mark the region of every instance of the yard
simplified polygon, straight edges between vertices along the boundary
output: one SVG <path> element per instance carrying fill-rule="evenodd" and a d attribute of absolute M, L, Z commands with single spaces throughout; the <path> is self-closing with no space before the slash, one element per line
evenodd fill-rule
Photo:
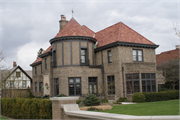
<path fill-rule="evenodd" d="M 179 115 L 179 100 L 168 100 L 170 101 L 165 101 L 151 102 L 141 103 L 125 105 L 113 105 L 111 110 L 105 110 L 101 112 L 113 113 L 120 114 L 133 115 L 142 116 L 159 115 Z"/>

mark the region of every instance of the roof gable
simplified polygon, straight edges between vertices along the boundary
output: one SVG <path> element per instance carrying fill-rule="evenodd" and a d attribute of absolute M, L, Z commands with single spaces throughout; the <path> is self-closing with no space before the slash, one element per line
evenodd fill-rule
<path fill-rule="evenodd" d="M 84 26 L 83 28 L 74 18 L 70 18 L 72 19 L 65 25 L 63 29 L 59 31 L 59 32 L 55 37 L 55 38 L 59 37 L 68 36 L 92 36 L 90 34 L 85 31 L 87 30 L 84 30 Z"/>

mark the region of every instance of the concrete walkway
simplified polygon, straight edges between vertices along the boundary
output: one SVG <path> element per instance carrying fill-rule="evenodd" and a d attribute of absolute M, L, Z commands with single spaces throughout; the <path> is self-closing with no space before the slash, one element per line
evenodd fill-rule
<path fill-rule="evenodd" d="M 68 116 L 73 116 L 86 118 L 95 119 L 104 119 L 121 120 L 180 120 L 180 116 L 179 115 L 173 116 L 137 116 L 129 115 L 115 114 L 100 112 L 83 111 L 80 110 L 78 105 L 76 104 L 65 104 L 60 106 L 64 109 L 65 114 L 70 115 Z"/>

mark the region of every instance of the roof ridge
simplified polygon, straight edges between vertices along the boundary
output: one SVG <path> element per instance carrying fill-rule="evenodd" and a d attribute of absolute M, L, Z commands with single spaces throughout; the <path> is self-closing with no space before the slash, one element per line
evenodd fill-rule
<path fill-rule="evenodd" d="M 118 38 L 116 39 L 120 41 L 121 37 L 119 36 L 122 34 L 120 34 L 122 26 L 121 28 L 121 23 L 123 22 L 119 22 L 119 23 L 118 36 L 117 35 Z"/>
<path fill-rule="evenodd" d="M 101 30 L 97 32 L 94 33 L 98 33 L 107 29 L 116 25 L 117 24 L 121 23 L 119 22 L 117 23 L 116 23 L 112 25 Z"/>

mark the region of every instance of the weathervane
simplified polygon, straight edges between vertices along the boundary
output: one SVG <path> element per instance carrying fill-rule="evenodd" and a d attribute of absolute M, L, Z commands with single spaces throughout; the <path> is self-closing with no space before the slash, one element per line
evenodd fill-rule
<path fill-rule="evenodd" d="M 72 8 L 72 16 L 73 18 L 73 13 L 74 13 Z"/>

